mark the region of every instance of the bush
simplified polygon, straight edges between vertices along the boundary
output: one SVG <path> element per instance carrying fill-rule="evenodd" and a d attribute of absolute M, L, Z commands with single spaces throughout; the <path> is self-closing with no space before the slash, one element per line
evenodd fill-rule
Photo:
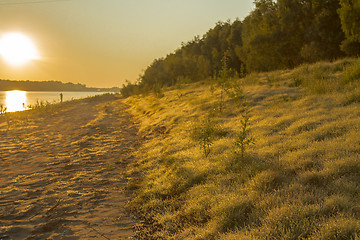
<path fill-rule="evenodd" d="M 340 49 L 344 52 L 349 56 L 360 56 L 360 42 L 349 39 L 345 39 L 342 43 L 341 42 Z"/>
<path fill-rule="evenodd" d="M 240 149 L 239 155 L 240 154 L 242 158 L 248 145 L 253 144 L 254 144 L 255 140 L 255 138 L 253 137 L 248 137 L 248 124 L 249 118 L 250 120 L 248 107 L 245 103 L 245 105 L 243 108 L 242 120 L 240 120 L 241 125 L 241 129 L 239 133 L 237 134 L 236 139 L 234 143 L 234 145 Z"/>
<path fill-rule="evenodd" d="M 191 138 L 199 143 L 200 147 L 200 148 L 203 152 L 205 157 L 207 157 L 210 153 L 210 147 L 213 143 L 214 140 L 216 136 L 217 128 L 218 128 L 215 122 L 208 117 L 193 128 L 191 135 Z"/>
<path fill-rule="evenodd" d="M 139 89 L 139 86 L 137 84 L 133 84 L 131 83 L 127 80 L 126 79 L 126 84 L 123 84 L 122 88 L 120 90 L 121 95 L 124 97 L 128 97 L 137 93 L 138 93 Z"/>

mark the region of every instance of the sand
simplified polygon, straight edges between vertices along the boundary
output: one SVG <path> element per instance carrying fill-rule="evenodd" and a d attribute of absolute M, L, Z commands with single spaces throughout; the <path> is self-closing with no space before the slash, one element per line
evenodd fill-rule
<path fill-rule="evenodd" d="M 131 151 L 140 145 L 140 138 L 137 134 L 137 129 L 130 116 L 125 110 L 126 106 L 120 100 L 99 98 L 94 100 L 83 100 L 65 104 L 55 112 L 47 113 L 40 117 L 30 118 L 28 122 L 7 128 L 7 124 L 2 115 L 0 121 L 0 239 L 131 239 L 134 235 L 134 229 L 137 222 L 126 210 L 126 205 L 132 196 L 124 189 L 127 180 L 122 173 L 132 159 Z"/>

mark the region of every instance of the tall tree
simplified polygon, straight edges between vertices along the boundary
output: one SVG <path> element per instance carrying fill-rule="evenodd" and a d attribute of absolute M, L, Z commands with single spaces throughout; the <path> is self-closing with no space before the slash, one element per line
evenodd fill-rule
<path fill-rule="evenodd" d="M 241 59 L 241 54 L 239 55 L 237 54 L 237 50 L 235 49 L 238 49 L 242 47 L 242 22 L 238 19 L 232 23 L 231 27 L 230 32 L 227 38 L 228 46 L 227 52 L 229 59 L 229 67 L 234 70 L 241 75 L 243 74 L 243 66 L 244 64 Z"/>
<path fill-rule="evenodd" d="M 360 56 L 360 0 L 340 0 L 341 7 L 338 11 L 340 16 L 342 28 L 345 34 L 346 38 L 342 43 L 341 48 L 346 54 L 351 55 L 355 55 Z"/>
<path fill-rule="evenodd" d="M 307 28 L 311 23 L 312 20 L 310 12 L 310 4 L 308 0 L 278 0 L 277 2 L 278 8 L 277 12 L 277 16 L 279 19 L 279 26 L 280 26 L 278 34 L 280 37 L 279 45 L 279 49 L 281 56 L 281 60 L 284 66 L 289 67 L 294 67 L 299 64 L 303 61 L 300 53 L 301 49 L 304 44 L 305 32 Z"/>
<path fill-rule="evenodd" d="M 256 8 L 243 20 L 242 38 L 243 46 L 240 52 L 237 54 L 243 56 L 247 71 L 267 71 L 279 68 L 284 67 L 281 61 L 281 54 L 279 50 L 279 44 L 281 40 L 281 36 L 279 33 L 279 20 L 277 16 L 277 5 L 271 0 L 256 0 L 255 2 Z"/>
<path fill-rule="evenodd" d="M 340 45 L 345 37 L 341 27 L 340 19 L 337 11 L 340 7 L 339 0 L 312 0 L 308 1 L 310 5 L 308 17 L 312 21 L 308 25 L 305 34 L 305 43 L 302 49 L 301 54 L 306 61 L 311 62 L 320 60 L 325 59 L 332 59 L 340 57 L 343 55 L 342 51 L 340 49 Z"/>

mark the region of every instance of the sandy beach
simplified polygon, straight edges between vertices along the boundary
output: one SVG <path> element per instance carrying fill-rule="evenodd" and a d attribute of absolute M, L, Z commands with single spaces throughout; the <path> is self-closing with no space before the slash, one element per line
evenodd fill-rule
<path fill-rule="evenodd" d="M 134 229 L 137 222 L 126 210 L 126 204 L 132 196 L 124 190 L 127 180 L 122 174 L 127 165 L 133 158 L 130 152 L 140 144 L 136 127 L 121 100 L 108 95 L 108 97 L 81 100 L 59 106 L 56 111 L 27 119 L 26 123 L 13 124 L 9 128 L 4 116 L 0 117 L 0 239 L 131 239 L 134 235 Z"/>

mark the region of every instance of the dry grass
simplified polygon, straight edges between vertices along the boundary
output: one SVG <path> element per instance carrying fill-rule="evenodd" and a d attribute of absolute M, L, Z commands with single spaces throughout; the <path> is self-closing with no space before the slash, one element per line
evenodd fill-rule
<path fill-rule="evenodd" d="M 132 186 L 138 189 L 137 197 L 132 203 L 132 208 L 146 219 L 148 224 L 143 229 L 143 236 L 150 238 L 179 239 L 357 239 L 360 235 L 359 207 L 360 175 L 360 112 L 358 64 L 356 59 L 346 59 L 332 63 L 319 63 L 290 70 L 252 75 L 242 80 L 244 95 L 248 99 L 250 114 L 248 125 L 249 136 L 256 138 L 255 145 L 249 145 L 244 158 L 235 153 L 234 141 L 241 126 L 242 109 L 228 99 L 225 110 L 220 114 L 216 109 L 219 91 L 212 94 L 208 85 L 204 83 L 186 84 L 180 89 L 171 88 L 163 91 L 164 96 L 160 98 L 154 95 L 129 97 L 124 101 L 132 106 L 131 111 L 138 119 L 141 131 L 148 141 L 137 151 L 136 171 L 142 172 L 142 177 L 133 182 Z M 191 139 L 191 127 L 209 114 L 222 130 L 220 136 L 214 140 L 208 157 L 204 157 L 197 143 Z"/>

